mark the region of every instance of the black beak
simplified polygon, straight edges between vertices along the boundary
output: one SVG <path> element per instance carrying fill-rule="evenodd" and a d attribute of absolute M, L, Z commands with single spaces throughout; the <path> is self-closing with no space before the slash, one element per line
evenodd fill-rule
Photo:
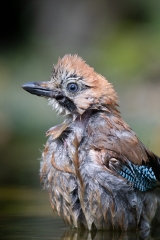
<path fill-rule="evenodd" d="M 48 82 L 29 82 L 22 85 L 22 87 L 23 89 L 32 94 L 43 97 L 50 98 L 55 98 L 62 106 L 66 108 L 70 111 L 72 112 L 76 110 L 76 107 L 74 103 L 68 98 L 64 96 L 63 96 L 61 92 L 55 89 L 51 89 L 50 86 L 51 84 Z"/>
<path fill-rule="evenodd" d="M 22 86 L 23 89 L 32 94 L 39 96 L 50 98 L 54 98 L 56 97 L 58 93 L 55 91 L 51 89 L 47 88 L 47 82 L 29 82 L 27 83 L 26 83 L 23 85 Z"/>

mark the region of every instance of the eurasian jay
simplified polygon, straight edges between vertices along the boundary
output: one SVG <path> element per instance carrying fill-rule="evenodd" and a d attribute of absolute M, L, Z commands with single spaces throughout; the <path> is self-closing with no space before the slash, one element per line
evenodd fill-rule
<path fill-rule="evenodd" d="M 60 125 L 50 128 L 47 132 L 48 140 L 43 151 L 40 169 L 40 177 L 45 187 L 48 191 L 52 208 L 56 212 L 62 217 L 67 224 L 77 228 L 84 226 L 90 230 L 94 228 L 99 229 L 120 230 L 145 229 L 149 229 L 151 222 L 154 217 L 157 210 L 158 202 L 158 197 L 155 192 L 160 178 L 160 158 L 147 149 L 139 139 L 135 133 L 126 123 L 121 117 L 118 107 L 117 95 L 112 86 L 104 77 L 98 74 L 79 57 L 76 55 L 65 55 L 53 68 L 50 81 L 44 82 L 30 82 L 21 86 L 27 91 L 38 96 L 43 96 L 49 100 L 49 104 L 59 113 L 65 115 L 65 121 Z"/>

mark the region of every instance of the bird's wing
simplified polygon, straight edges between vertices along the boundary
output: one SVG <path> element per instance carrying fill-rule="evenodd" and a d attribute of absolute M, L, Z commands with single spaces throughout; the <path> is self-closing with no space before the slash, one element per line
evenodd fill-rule
<path fill-rule="evenodd" d="M 142 178 L 146 178 L 144 182 L 147 187 L 143 187 L 139 186 L 138 188 L 143 191 L 153 187 L 155 185 L 156 179 L 160 179 L 160 159 L 147 149 L 141 142 L 136 135 L 122 119 L 117 115 L 113 115 L 109 113 L 102 112 L 96 114 L 89 120 L 87 128 L 86 137 L 86 145 L 89 148 L 94 160 L 100 164 L 106 166 L 108 170 L 114 171 L 121 176 L 125 178 L 129 181 L 134 182 L 135 188 L 142 180 Z"/>

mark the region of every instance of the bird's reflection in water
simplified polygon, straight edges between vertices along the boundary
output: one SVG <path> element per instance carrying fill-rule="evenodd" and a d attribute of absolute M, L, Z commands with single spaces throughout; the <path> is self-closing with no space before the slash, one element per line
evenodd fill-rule
<path fill-rule="evenodd" d="M 29 239 L 52 240 L 59 240 L 57 239 L 66 240 L 123 240 L 131 240 L 136 239 L 136 240 L 140 239 L 141 240 L 145 239 L 150 240 L 154 240 L 160 239 L 160 230 L 159 225 L 153 224 L 154 228 L 151 228 L 151 231 L 145 231 L 141 232 L 131 231 L 124 232 L 112 231 L 94 231 L 90 232 L 86 229 L 76 230 L 78 229 L 71 229 L 68 227 L 66 227 L 61 219 L 57 217 L 44 217 L 46 216 L 31 217 L 25 216 L 21 217 L 0 217 L 0 239 L 10 240 L 10 239 L 14 240 L 21 239 Z"/>
<path fill-rule="evenodd" d="M 62 240 L 85 240 L 83 239 L 88 240 L 125 240 L 142 239 L 140 240 L 146 239 L 148 240 L 153 239 L 149 230 L 147 231 L 133 231 L 127 232 L 109 231 L 95 231 L 97 230 L 90 232 L 86 229 L 80 230 L 73 229 L 69 229 L 65 231 L 62 237 Z M 157 238 L 158 234 L 160 237 L 160 233 L 159 231 L 159 235 L 157 231 L 156 238 Z"/>

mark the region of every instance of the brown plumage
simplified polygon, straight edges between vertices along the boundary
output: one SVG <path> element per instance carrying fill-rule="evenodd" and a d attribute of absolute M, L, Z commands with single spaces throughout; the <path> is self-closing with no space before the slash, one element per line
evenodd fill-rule
<path fill-rule="evenodd" d="M 160 178 L 160 159 L 146 148 L 140 141 L 137 136 L 121 117 L 117 108 L 118 106 L 117 95 L 114 90 L 112 85 L 102 76 L 96 73 L 93 68 L 89 67 L 81 58 L 76 55 L 65 55 L 53 68 L 51 78 L 49 82 L 29 83 L 22 86 L 26 91 L 39 96 L 43 96 L 49 99 L 49 104 L 59 112 L 67 116 L 65 121 L 60 125 L 50 128 L 46 133 L 49 138 L 46 144 L 42 157 L 40 172 L 41 180 L 49 193 L 52 209 L 63 217 L 64 221 L 71 226 L 78 227 L 84 226 L 90 230 L 93 228 L 102 229 L 124 230 L 139 229 L 148 229 L 156 213 L 158 202 L 158 197 L 155 192 Z"/>

